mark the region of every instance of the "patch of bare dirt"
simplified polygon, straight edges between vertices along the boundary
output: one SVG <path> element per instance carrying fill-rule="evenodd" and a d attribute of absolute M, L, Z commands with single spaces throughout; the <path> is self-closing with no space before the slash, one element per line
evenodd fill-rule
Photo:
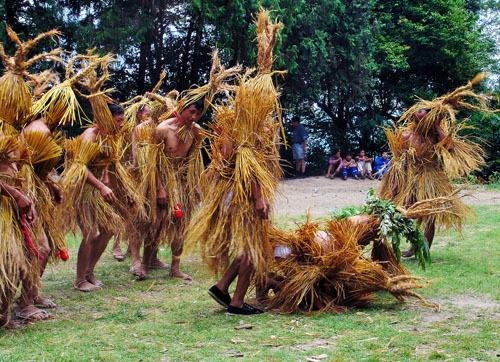
<path fill-rule="evenodd" d="M 485 296 L 458 295 L 450 299 L 450 303 L 454 306 L 460 309 L 465 309 L 469 311 L 473 311 L 478 312 L 486 310 L 496 311 L 500 312 L 500 303 L 497 302 Z"/>
<path fill-rule="evenodd" d="M 326 216 L 333 209 L 340 209 L 347 206 L 352 206 L 363 205 L 365 201 L 367 191 L 371 188 L 378 189 L 380 185 L 380 181 L 372 180 L 359 180 L 349 179 L 345 181 L 339 178 L 331 180 L 324 177 L 310 177 L 302 179 L 291 179 L 283 181 L 280 186 L 279 193 L 276 200 L 276 213 L 280 216 L 299 216 L 304 214 L 309 209 L 313 217 Z M 468 196 L 464 196 L 464 201 L 470 205 L 496 205 L 500 206 L 500 192 L 480 189 L 466 190 Z"/>

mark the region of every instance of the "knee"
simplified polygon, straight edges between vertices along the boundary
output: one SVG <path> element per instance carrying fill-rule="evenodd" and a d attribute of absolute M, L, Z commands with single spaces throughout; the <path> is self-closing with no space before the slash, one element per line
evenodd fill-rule
<path fill-rule="evenodd" d="M 250 268 L 252 265 L 250 257 L 246 254 L 245 254 L 238 257 L 239 261 L 239 263 L 241 267 Z"/>

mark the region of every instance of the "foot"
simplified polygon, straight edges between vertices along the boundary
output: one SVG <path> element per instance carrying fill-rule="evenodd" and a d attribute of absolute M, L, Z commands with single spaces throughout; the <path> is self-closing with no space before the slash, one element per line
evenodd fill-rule
<path fill-rule="evenodd" d="M 192 277 L 187 274 L 182 272 L 179 270 L 171 270 L 170 274 L 169 275 L 174 278 L 177 278 L 190 282 L 193 280 Z"/>
<path fill-rule="evenodd" d="M 218 303 L 224 307 L 227 308 L 229 305 L 231 301 L 231 297 L 230 297 L 229 293 L 221 291 L 216 285 L 214 285 L 208 290 L 208 294 Z"/>
<path fill-rule="evenodd" d="M 50 299 L 46 297 L 40 296 L 39 296 L 34 299 L 34 305 L 39 308 L 48 309 L 56 308 L 57 306 L 55 302 L 54 302 Z"/>
<path fill-rule="evenodd" d="M 125 256 L 120 249 L 114 249 L 112 252 L 112 254 L 115 260 L 119 261 L 117 262 L 122 262 L 125 258 Z"/>
<path fill-rule="evenodd" d="M 361 179 L 357 176 L 355 176 L 353 177 L 357 180 L 359 180 Z"/>
<path fill-rule="evenodd" d="M 87 273 L 86 279 L 88 282 L 94 285 L 99 288 L 100 288 L 104 285 L 103 284 L 100 280 L 96 279 L 95 275 L 92 273 L 88 274 Z"/>
<path fill-rule="evenodd" d="M 130 272 L 135 276 L 137 280 L 145 280 L 147 275 L 147 269 L 144 264 L 140 261 L 135 261 L 137 262 L 134 262 L 130 269 Z"/>
<path fill-rule="evenodd" d="M 342 176 L 343 180 L 347 180 L 347 176 L 343 176 L 343 178 Z"/>
<path fill-rule="evenodd" d="M 149 269 L 161 270 L 168 269 L 169 265 L 161 261 L 159 258 L 155 257 L 152 260 L 149 265 Z"/>
<path fill-rule="evenodd" d="M 374 177 L 371 175 L 366 176 L 371 180 L 374 180 Z"/>
<path fill-rule="evenodd" d="M 51 318 L 51 314 L 45 310 L 37 308 L 33 305 L 29 305 L 24 307 L 16 309 L 15 314 L 16 319 L 21 320 L 25 322 L 34 322 Z"/>
<path fill-rule="evenodd" d="M 231 314 L 242 315 L 252 315 L 259 314 L 263 313 L 263 311 L 257 308 L 245 303 L 242 307 L 237 307 L 230 305 L 227 308 L 227 312 Z"/>
<path fill-rule="evenodd" d="M 81 280 L 83 281 L 75 282 L 73 286 L 76 290 L 78 290 L 82 292 L 91 292 L 99 289 L 101 288 L 91 283 L 86 280 Z"/>
<path fill-rule="evenodd" d="M 6 322 L 2 320 L 0 320 L 0 329 L 7 330 L 16 330 L 20 329 L 23 325 L 20 320 L 11 319 L 10 320 Z"/>

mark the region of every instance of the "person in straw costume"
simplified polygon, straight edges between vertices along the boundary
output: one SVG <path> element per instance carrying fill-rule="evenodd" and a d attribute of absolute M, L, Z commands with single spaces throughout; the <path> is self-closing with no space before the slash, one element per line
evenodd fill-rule
<path fill-rule="evenodd" d="M 150 147 L 154 147 L 154 130 L 159 122 L 158 118 L 165 112 L 172 112 L 177 104 L 178 91 L 170 91 L 165 97 L 161 96 L 158 92 L 163 82 L 166 73 L 162 72 L 159 80 L 152 90 L 143 96 L 135 97 L 122 105 L 126 106 L 125 113 L 126 120 L 131 126 L 131 148 L 132 172 L 137 183 L 141 187 L 148 187 L 148 182 L 141 182 L 146 178 L 144 173 L 148 168 Z M 146 273 L 146 269 L 142 267 L 142 262 L 140 253 L 140 249 L 144 241 L 144 237 L 141 231 L 149 229 L 151 217 L 150 211 L 151 209 L 146 200 L 144 218 L 138 220 L 128 232 L 129 248 L 131 256 L 131 273 L 139 279 L 143 279 Z M 157 257 L 158 249 L 149 261 L 148 269 L 164 269 L 168 266 Z M 139 194 L 147 196 L 147 189 L 140 188 Z"/>
<path fill-rule="evenodd" d="M 27 254 L 33 252 L 24 245 L 26 241 L 22 231 L 27 232 L 27 227 L 36 221 L 36 213 L 33 202 L 22 190 L 18 169 L 18 162 L 27 157 L 27 153 L 20 143 L 17 135 L 7 135 L 2 131 L 3 125 L 0 129 L 0 252 L 0 328 L 13 326 L 11 319 L 11 313 L 17 291 L 21 282 L 30 285 L 38 285 L 38 274 L 31 273 L 30 259 Z M 32 319 L 45 319 L 45 313 L 32 305 L 31 312 Z M 23 310 L 28 306 L 22 306 Z"/>
<path fill-rule="evenodd" d="M 461 200 L 451 180 L 465 176 L 479 169 L 484 163 L 484 152 L 479 144 L 460 135 L 460 131 L 468 127 L 465 120 L 460 120 L 456 117 L 460 111 L 479 111 L 488 112 L 487 100 L 485 96 L 474 93 L 473 89 L 485 76 L 481 73 L 466 85 L 458 88 L 450 93 L 430 101 L 420 100 L 403 114 L 395 130 L 387 129 L 386 133 L 393 157 L 391 161 L 391 166 L 383 179 L 379 193 L 382 198 L 392 200 L 395 205 L 407 208 L 419 201 L 451 196 L 453 200 L 449 212 L 425 216 L 419 219 L 424 229 L 424 233 L 430 249 L 437 226 L 443 228 L 454 227 L 460 230 L 470 210 Z M 414 253 L 414 247 L 404 254 L 411 257 Z"/>
<path fill-rule="evenodd" d="M 80 107 L 72 87 L 87 73 L 92 71 L 92 64 L 78 74 L 70 76 L 76 57 L 68 62 L 65 81 L 59 84 L 53 84 L 52 88 L 40 96 L 33 106 L 33 113 L 27 124 L 23 129 L 21 139 L 30 151 L 30 162 L 21 168 L 21 176 L 25 181 L 28 194 L 34 201 L 38 216 L 38 220 L 32 228 L 34 240 L 37 246 L 39 255 L 38 259 L 40 276 L 42 276 L 50 257 L 53 261 L 59 259 L 65 261 L 69 259 L 63 226 L 60 222 L 62 210 L 56 206 L 62 204 L 63 194 L 58 182 L 59 176 L 55 168 L 61 158 L 63 150 L 61 134 L 56 133 L 56 129 L 67 124 L 73 124 L 79 117 Z M 51 300 L 39 294 L 39 289 L 35 286 L 27 291 L 24 287 L 20 298 L 27 306 L 32 304 L 40 308 L 55 308 L 56 304 Z M 41 88 L 47 82 L 40 76 L 38 81 L 43 83 L 34 89 Z M 46 73 L 48 77 L 52 77 L 50 73 Z"/>
<path fill-rule="evenodd" d="M 321 311 L 322 312 L 341 312 L 351 307 L 364 306 L 373 300 L 376 292 L 383 291 L 390 292 L 398 301 L 404 301 L 408 297 L 415 297 L 427 306 L 436 308 L 437 306 L 425 300 L 413 290 L 424 286 L 418 283 L 419 278 L 407 274 L 393 275 L 383 268 L 380 263 L 364 258 L 360 242 L 371 230 L 371 225 L 353 223 L 348 219 L 334 219 L 324 223 L 314 222 L 309 219 L 296 230 L 289 231 L 276 228 L 270 229 L 269 237 L 271 242 L 275 247 L 275 258 L 268 269 L 273 272 L 272 279 L 268 279 L 265 289 L 257 287 L 257 298 L 270 309 L 288 313 Z M 274 290 L 274 295 L 268 296 L 268 289 Z"/>
<path fill-rule="evenodd" d="M 255 314 L 263 312 L 243 301 L 254 274 L 258 278 L 264 276 L 272 248 L 268 237 L 270 204 L 277 189 L 279 180 L 282 174 L 277 149 L 278 134 L 282 128 L 279 94 L 273 82 L 273 51 L 278 31 L 283 25 L 271 22 L 268 11 L 262 10 L 257 16 L 258 69 L 248 71 L 240 78 L 233 95 L 228 101 L 215 107 L 215 113 L 211 128 L 215 135 L 211 140 L 211 163 L 203 176 L 202 188 L 204 197 L 202 205 L 191 220 L 186 239 L 190 246 L 200 243 L 203 259 L 215 274 L 222 272 L 222 278 L 209 290 L 209 294 L 230 312 L 236 314 Z M 229 286 L 238 277 L 236 289 L 232 297 L 228 293 Z"/>
<path fill-rule="evenodd" d="M 83 292 L 89 292 L 102 287 L 102 282 L 96 279 L 94 272 L 95 267 L 111 238 L 125 231 L 127 226 L 133 219 L 142 215 L 143 201 L 136 191 L 136 185 L 133 179 L 122 163 L 123 150 L 125 149 L 123 128 L 124 122 L 124 111 L 122 107 L 113 103 L 112 99 L 106 94 L 111 91 L 101 89 L 109 76 L 109 67 L 112 57 L 108 55 L 96 60 L 92 50 L 87 56 L 89 61 L 98 61 L 99 65 L 79 80 L 78 84 L 85 89 L 88 94 L 79 93 L 88 99 L 91 105 L 93 114 L 93 124 L 78 137 L 67 142 L 66 146 L 67 156 L 66 165 L 61 182 L 66 194 L 65 202 L 70 213 L 67 224 L 75 228 L 75 220 L 82 233 L 83 239 L 78 252 L 77 271 L 74 288 Z"/>
<path fill-rule="evenodd" d="M 256 281 L 256 297 L 263 305 L 286 312 L 341 311 L 348 307 L 363 305 L 372 300 L 374 291 L 388 291 L 401 301 L 406 297 L 413 296 L 419 298 L 412 290 L 421 287 L 400 262 L 400 243 L 404 238 L 418 251 L 419 261 L 422 267 L 430 260 L 426 242 L 420 226 L 415 220 L 430 215 L 449 212 L 454 197 L 444 197 L 415 203 L 408 209 L 397 207 L 391 202 L 376 197 L 373 189 L 369 191 L 366 204 L 359 208 L 347 208 L 336 213 L 330 221 L 320 223 L 313 221 L 308 217 L 307 221 L 295 231 L 282 230 L 276 227 L 270 229 L 270 238 L 274 248 L 274 259 L 266 278 Z M 366 253 L 363 249 L 371 247 L 371 254 Z M 269 297 L 269 290 L 274 290 L 274 296 Z"/>
<path fill-rule="evenodd" d="M 217 93 L 225 90 L 226 86 L 225 82 L 239 71 L 238 67 L 226 69 L 220 64 L 218 53 L 214 51 L 212 59 L 212 66 L 208 83 L 202 86 L 192 88 L 185 92 L 174 109 L 160 116 L 160 123 L 153 129 L 154 144 L 148 147 L 149 151 L 148 162 L 138 161 L 144 164 L 144 169 L 141 173 L 144 181 L 141 189 L 146 193 L 146 197 L 149 202 L 149 219 L 140 229 L 140 234 L 145 234 L 143 261 L 139 269 L 135 269 L 134 273 L 140 280 L 144 278 L 162 240 L 170 243 L 172 254 L 170 276 L 188 281 L 193 280 L 190 276 L 180 270 L 180 260 L 183 249 L 186 226 L 189 222 L 193 210 L 200 200 L 199 185 L 199 179 L 204 167 L 201 151 L 203 139 L 203 131 L 197 122 L 210 106 L 213 98 Z M 147 137 L 147 128 L 142 128 L 141 133 Z M 137 159 L 143 157 L 138 152 Z"/>
<path fill-rule="evenodd" d="M 29 226 L 25 217 L 21 216 L 21 228 L 28 247 L 24 250 L 26 261 L 20 273 L 22 288 L 15 313 L 17 318 L 24 321 L 35 321 L 49 318 L 51 314 L 39 308 L 54 307 L 54 302 L 39 295 L 41 280 L 50 252 L 47 241 L 47 233 L 52 232 L 53 240 L 58 247 L 64 248 L 64 237 L 57 232 L 57 224 L 50 213 L 50 206 L 54 199 L 61 199 L 60 189 L 47 177 L 61 155 L 61 148 L 48 132 L 43 134 L 35 132 L 35 127 L 42 127 L 34 120 L 33 100 L 42 96 L 49 86 L 57 80 L 52 71 L 45 71 L 39 74 L 30 74 L 27 68 L 40 61 L 45 60 L 62 61 L 59 56 L 61 49 L 56 49 L 27 58 L 32 49 L 42 40 L 58 36 L 59 32 L 55 30 L 40 34 L 34 38 L 23 42 L 9 26 L 6 27 L 8 38 L 15 43 L 17 48 L 12 58 L 5 53 L 3 44 L 0 44 L 0 54 L 6 71 L 0 79 L 0 109 L 1 125 L 3 136 L 10 135 L 18 139 L 24 156 L 19 158 L 16 163 L 9 163 L 9 157 L 4 155 L 4 173 L 12 178 L 10 186 L 19 188 L 33 201 L 33 207 L 39 216 L 36 221 Z M 15 215 L 5 210 L 5 215 Z"/>

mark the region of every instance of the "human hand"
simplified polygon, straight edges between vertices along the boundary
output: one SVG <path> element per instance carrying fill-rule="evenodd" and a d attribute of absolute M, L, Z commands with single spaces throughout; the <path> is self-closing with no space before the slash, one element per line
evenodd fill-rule
<path fill-rule="evenodd" d="M 36 220 L 37 216 L 32 200 L 29 198 L 23 193 L 19 191 L 18 191 L 14 197 L 14 201 L 15 201 L 20 212 L 21 216 L 25 216 L 28 223 L 32 223 Z"/>
<path fill-rule="evenodd" d="M 263 197 L 261 197 L 255 201 L 255 208 L 258 215 L 263 219 L 267 219 L 269 215 L 269 205 Z"/>
<path fill-rule="evenodd" d="M 113 191 L 107 186 L 104 184 L 103 184 L 99 191 L 106 202 L 111 203 L 109 204 L 116 202 L 116 196 L 115 196 Z"/>
<path fill-rule="evenodd" d="M 59 205 L 62 203 L 64 198 L 62 190 L 59 185 L 55 184 L 56 183 L 51 183 L 51 187 L 50 185 L 52 191 L 54 202 Z"/>

